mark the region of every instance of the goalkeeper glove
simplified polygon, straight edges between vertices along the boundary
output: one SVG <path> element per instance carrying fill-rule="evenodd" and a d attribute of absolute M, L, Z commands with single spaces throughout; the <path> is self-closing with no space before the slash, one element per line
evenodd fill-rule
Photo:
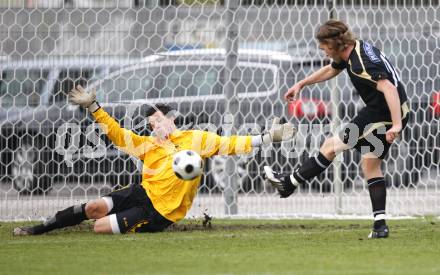
<path fill-rule="evenodd" d="M 272 124 L 271 128 L 269 130 L 262 134 L 261 139 L 262 137 L 262 142 L 264 145 L 268 145 L 275 142 L 287 141 L 292 139 L 295 135 L 297 133 L 297 129 L 290 123 L 279 124 L 280 119 L 277 117 L 275 117 Z"/>
<path fill-rule="evenodd" d="M 100 107 L 99 103 L 96 100 L 96 92 L 97 91 L 93 90 L 89 93 L 87 93 L 81 85 L 77 85 L 75 89 L 74 87 L 69 93 L 69 101 L 74 104 L 79 105 L 84 108 L 86 108 L 91 112 L 93 113 L 97 111 Z"/>

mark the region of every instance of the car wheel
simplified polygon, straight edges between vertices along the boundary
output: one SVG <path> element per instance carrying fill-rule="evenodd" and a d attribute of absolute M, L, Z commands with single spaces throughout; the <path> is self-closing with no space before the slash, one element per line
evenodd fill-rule
<path fill-rule="evenodd" d="M 37 195 L 47 193 L 52 187 L 52 182 L 50 176 L 44 174 L 44 164 L 39 159 L 38 149 L 33 146 L 29 139 L 21 142 L 21 144 L 13 153 L 13 158 L 11 170 L 11 176 L 13 184 L 13 188 L 23 195 Z"/>

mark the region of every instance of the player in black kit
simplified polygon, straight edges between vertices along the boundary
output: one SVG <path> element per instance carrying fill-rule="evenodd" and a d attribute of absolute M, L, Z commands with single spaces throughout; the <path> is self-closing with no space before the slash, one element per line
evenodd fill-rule
<path fill-rule="evenodd" d="M 362 171 L 367 182 L 373 209 L 374 225 L 368 238 L 386 238 L 390 233 L 385 221 L 386 185 L 381 168 L 381 162 L 386 156 L 391 146 L 407 123 L 409 110 L 405 90 L 395 69 L 381 51 L 365 41 L 355 39 L 349 29 L 343 22 L 331 19 L 319 28 L 316 37 L 319 43 L 319 48 L 325 52 L 333 61 L 291 87 L 284 96 L 287 101 L 294 99 L 303 87 L 330 79 L 338 75 L 341 71 L 346 70 L 355 88 L 366 105 L 339 134 L 325 140 L 317 156 L 309 158 L 296 168 L 293 174 L 279 173 L 272 170 L 268 165 L 263 168 L 267 178 L 278 191 L 282 198 L 290 196 L 300 183 L 304 183 L 323 172 L 331 163 L 338 153 L 349 148 L 354 148 L 362 154 Z"/>

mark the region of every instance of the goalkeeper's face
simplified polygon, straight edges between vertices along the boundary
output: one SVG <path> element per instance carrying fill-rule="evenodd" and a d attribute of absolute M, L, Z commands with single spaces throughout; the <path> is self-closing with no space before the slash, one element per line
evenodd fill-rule
<path fill-rule="evenodd" d="M 174 122 L 175 117 L 171 116 L 167 116 L 165 115 L 160 111 L 156 111 L 154 114 L 148 117 L 148 120 L 150 124 L 153 131 L 152 134 L 162 139 L 166 139 L 168 138 L 170 134 L 176 130 L 176 126 Z"/>

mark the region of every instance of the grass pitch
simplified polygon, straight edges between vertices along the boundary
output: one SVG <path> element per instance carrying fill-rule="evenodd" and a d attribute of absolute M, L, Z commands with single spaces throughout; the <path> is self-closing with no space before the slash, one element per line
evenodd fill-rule
<path fill-rule="evenodd" d="M 371 221 L 295 220 L 268 221 L 258 220 L 213 220 L 211 226 L 203 227 L 201 221 L 185 221 L 163 233 L 118 235 L 96 235 L 90 232 L 91 223 L 41 236 L 13 237 L 10 232 L 18 223 L 0 223 L 0 274 L 202 274 L 394 274 L 440 274 L 440 220 L 432 218 L 422 219 L 389 221 L 391 234 L 389 239 L 371 240 L 366 238 L 370 229 Z"/>

